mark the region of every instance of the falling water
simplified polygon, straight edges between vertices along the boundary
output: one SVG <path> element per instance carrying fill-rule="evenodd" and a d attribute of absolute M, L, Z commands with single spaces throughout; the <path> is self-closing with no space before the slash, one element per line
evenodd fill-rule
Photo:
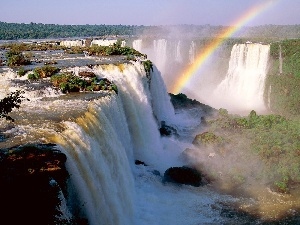
<path fill-rule="evenodd" d="M 138 40 L 134 40 L 132 44 L 134 49 L 140 52 L 142 52 L 142 40 L 140 39 L 136 39 Z"/>
<path fill-rule="evenodd" d="M 195 60 L 195 56 L 196 52 L 195 54 L 196 46 L 194 41 L 192 41 L 189 49 L 189 63 L 192 64 Z"/>
<path fill-rule="evenodd" d="M 169 125 L 174 123 L 174 116 L 175 114 L 174 109 L 172 103 L 171 105 L 170 97 L 167 92 L 167 89 L 161 76 L 156 66 L 153 66 L 153 70 L 151 78 L 150 88 L 152 100 L 153 111 L 159 122 L 164 121 L 168 123 Z"/>
<path fill-rule="evenodd" d="M 228 71 L 224 80 L 219 84 L 214 93 L 219 102 L 217 103 L 218 107 L 223 107 L 232 110 L 248 111 L 253 109 L 256 110 L 261 111 L 265 110 L 264 97 L 263 99 L 265 80 L 266 74 L 267 74 L 270 46 L 261 44 L 236 44 L 232 48 Z"/>
<path fill-rule="evenodd" d="M 160 40 L 154 40 L 153 43 L 153 47 L 154 51 L 155 59 L 154 61 L 158 68 L 160 68 L 160 71 L 164 72 L 165 70 L 165 66 L 167 59 L 167 40 L 163 39 L 158 39 Z"/>
<path fill-rule="evenodd" d="M 181 49 L 182 45 L 181 41 L 179 40 L 176 45 L 175 60 L 177 62 L 181 63 L 183 61 L 181 53 Z"/>

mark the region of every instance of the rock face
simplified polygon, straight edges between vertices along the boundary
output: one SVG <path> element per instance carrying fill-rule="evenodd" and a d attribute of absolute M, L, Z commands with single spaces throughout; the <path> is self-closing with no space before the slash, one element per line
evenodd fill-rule
<path fill-rule="evenodd" d="M 167 136 L 174 135 L 178 136 L 177 130 L 174 128 L 170 126 L 166 125 L 165 121 L 161 121 L 161 127 L 159 129 L 161 135 L 163 136 Z"/>
<path fill-rule="evenodd" d="M 201 183 L 202 178 L 200 173 L 195 169 L 185 166 L 181 167 L 172 167 L 168 169 L 165 171 L 163 181 L 166 182 L 170 182 L 174 183 L 190 185 L 198 187 L 202 184 Z"/>
<path fill-rule="evenodd" d="M 1 199 L 0 222 L 6 221 L 6 224 L 54 224 L 69 224 L 69 222 L 59 218 L 60 214 L 59 208 L 61 201 L 59 194 L 66 186 L 66 181 L 69 176 L 65 167 L 66 156 L 59 151 L 54 149 L 54 145 L 51 144 L 47 145 L 38 144 L 36 145 L 29 145 L 16 147 L 11 149 L 1 150 L 0 155 L 0 184 Z"/>

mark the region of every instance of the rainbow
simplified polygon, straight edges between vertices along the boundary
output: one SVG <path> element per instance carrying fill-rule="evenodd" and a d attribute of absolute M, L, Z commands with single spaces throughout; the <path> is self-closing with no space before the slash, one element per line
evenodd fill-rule
<path fill-rule="evenodd" d="M 227 28 L 222 30 L 207 46 L 196 58 L 193 64 L 189 65 L 175 82 L 171 89 L 171 93 L 178 94 L 182 89 L 196 73 L 210 56 L 223 42 L 234 34 L 239 30 L 247 23 L 254 18 L 259 14 L 267 9 L 273 5 L 273 4 L 279 0 L 267 0 L 255 5 L 246 11 L 245 13 L 232 23 L 232 25 Z"/>

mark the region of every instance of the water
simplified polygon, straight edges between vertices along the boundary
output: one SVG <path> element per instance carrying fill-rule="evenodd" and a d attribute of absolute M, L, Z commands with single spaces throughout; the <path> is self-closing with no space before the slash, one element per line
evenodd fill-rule
<path fill-rule="evenodd" d="M 266 111 L 264 100 L 264 86 L 265 80 L 268 70 L 268 65 L 270 46 L 258 43 L 236 44 L 228 43 L 224 42 L 201 66 L 197 72 L 192 76 L 190 80 L 181 91 L 186 94 L 191 98 L 212 106 L 216 108 L 226 108 L 232 112 L 247 113 L 253 109 L 261 113 Z M 196 56 L 202 52 L 207 43 L 203 40 L 195 40 L 157 39 L 153 40 L 153 48 L 144 48 L 146 40 L 138 39 L 134 44 L 153 61 L 162 75 L 168 92 L 170 92 L 175 80 L 181 75 L 182 71 L 195 61 Z"/>
<path fill-rule="evenodd" d="M 229 68 L 225 79 L 219 84 L 214 93 L 219 102 L 217 104 L 219 109 L 221 107 L 231 110 L 245 110 L 249 111 L 254 110 L 261 112 L 265 111 L 264 95 L 265 85 L 265 80 L 267 73 L 270 48 L 270 45 L 254 44 L 237 44 L 233 46 L 229 63 Z"/>
<path fill-rule="evenodd" d="M 182 151 L 191 145 L 190 141 L 180 140 L 174 137 L 161 138 L 158 129 L 160 120 L 166 120 L 178 126 L 179 134 L 190 135 L 200 123 L 197 117 L 193 119 L 187 114 L 175 114 L 159 73 L 154 66 L 151 83 L 148 79 L 142 65 L 138 62 L 117 65 L 100 65 L 91 69 L 100 77 L 105 77 L 114 81 L 118 87 L 118 95 L 114 93 L 103 93 L 100 98 L 90 96 L 90 98 L 80 97 L 80 94 L 67 98 L 58 94 L 54 97 L 50 97 L 44 92 L 37 98 L 27 90 L 27 96 L 32 100 L 23 104 L 12 116 L 17 120 L 13 128 L 1 122 L 1 126 L 4 130 L 4 134 L 10 137 L 6 142 L 1 142 L 1 148 L 31 142 L 54 143 L 58 144 L 58 148 L 67 155 L 67 168 L 70 174 L 71 184 L 69 191 L 68 198 L 63 200 L 61 207 L 65 218 L 70 218 L 70 214 L 86 217 L 91 225 L 162 224 L 181 224 L 185 221 L 190 224 L 217 222 L 222 220 L 217 209 L 213 209 L 211 205 L 229 198 L 218 194 L 206 187 L 195 188 L 188 186 L 181 187 L 162 183 L 162 177 L 154 174 L 154 169 L 162 175 L 165 170 L 171 166 L 178 166 L 183 165 L 179 158 Z M 134 165 L 135 158 L 144 161 L 148 167 Z M 76 72 L 90 69 L 87 67 L 73 67 L 68 69 Z M 6 73 L 8 81 L 13 75 L 11 71 Z M 180 211 L 181 217 L 177 217 Z"/>
<path fill-rule="evenodd" d="M 193 138 L 201 129 L 202 109 L 194 109 L 175 111 L 171 104 L 160 71 L 154 66 L 150 82 L 140 61 L 115 65 L 111 64 L 98 65 L 91 68 L 84 66 L 67 68 L 76 73 L 81 71 L 92 70 L 98 77 L 111 79 L 118 87 L 118 94 L 100 92 L 98 96 L 82 97 L 78 94 L 71 97 L 63 97 L 56 93 L 51 93 L 56 97 L 49 98 L 48 93 L 43 91 L 38 99 L 28 90 L 27 96 L 32 100 L 22 105 L 21 109 L 14 115 L 17 122 L 14 128 L 7 128 L 6 133 L 11 135 L 10 144 L 19 144 L 36 141 L 57 143 L 59 147 L 68 157 L 67 166 L 74 189 L 70 190 L 69 199 L 64 200 L 63 209 L 69 219 L 69 213 L 80 212 L 80 216 L 86 217 L 91 225 L 98 224 L 112 225 L 141 224 L 149 225 L 160 224 L 223 224 L 234 223 L 236 219 L 222 213 L 224 206 L 242 202 L 244 208 L 257 207 L 256 199 L 245 199 L 219 194 L 209 185 L 201 187 L 181 186 L 162 183 L 162 176 L 157 175 L 157 171 L 162 175 L 165 170 L 172 166 L 182 166 L 181 154 L 185 149 L 194 147 L 191 143 Z M 165 121 L 169 124 L 177 128 L 180 138 L 174 137 L 161 137 L 158 130 L 161 121 Z M 17 76 L 13 71 L 8 71 L 2 78 L 3 89 L 10 88 L 12 84 L 9 79 Z M 133 164 L 136 159 L 143 161 L 149 166 Z M 9 143 L 1 142 L 2 146 Z M 247 56 L 244 61 L 248 61 Z"/>

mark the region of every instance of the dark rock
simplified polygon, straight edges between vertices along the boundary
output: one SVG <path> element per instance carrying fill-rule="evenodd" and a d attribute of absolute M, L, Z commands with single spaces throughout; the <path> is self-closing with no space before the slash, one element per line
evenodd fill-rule
<path fill-rule="evenodd" d="M 148 166 L 148 165 L 144 163 L 145 162 L 139 160 L 135 160 L 135 165 L 141 165 Z"/>
<path fill-rule="evenodd" d="M 61 213 L 59 207 L 61 200 L 59 196 L 59 192 L 66 190 L 66 182 L 69 176 L 65 167 L 66 157 L 63 153 L 55 149 L 53 145 L 46 145 L 38 144 L 36 145 L 28 145 L 2 150 L 0 161 L 0 179 L 1 207 L 0 209 L 1 221 L 7 221 L 7 224 L 50 224 L 48 225 L 60 224 L 58 217 Z M 68 224 L 66 221 L 61 224 Z"/>
<path fill-rule="evenodd" d="M 167 136 L 174 135 L 178 136 L 177 130 L 174 128 L 170 126 L 166 125 L 165 121 L 161 121 L 161 127 L 159 129 L 161 135 L 163 136 Z"/>
<path fill-rule="evenodd" d="M 163 182 L 170 182 L 174 183 L 190 185 L 198 187 L 201 185 L 202 176 L 201 175 L 197 170 L 186 166 L 182 166 L 184 167 L 172 167 L 166 170 L 164 174 Z"/>

